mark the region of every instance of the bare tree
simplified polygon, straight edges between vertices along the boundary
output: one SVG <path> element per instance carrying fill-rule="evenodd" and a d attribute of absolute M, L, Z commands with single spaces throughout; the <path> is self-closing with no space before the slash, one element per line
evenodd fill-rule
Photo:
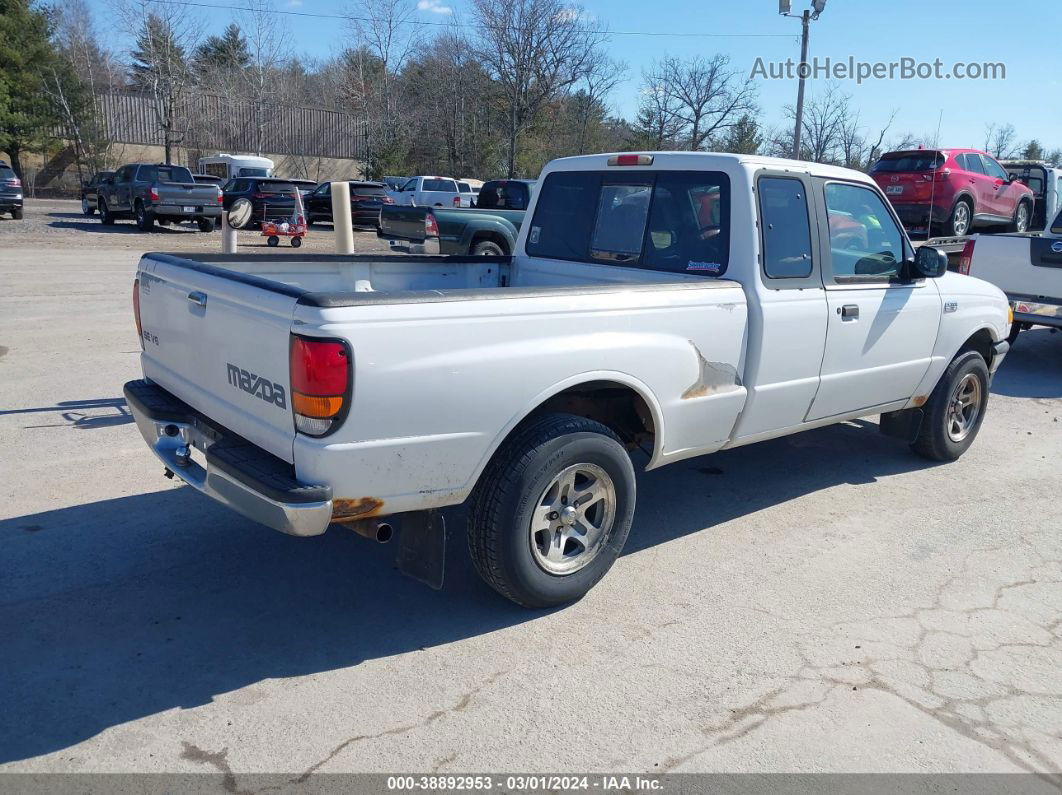
<path fill-rule="evenodd" d="M 163 140 L 166 161 L 171 163 L 174 147 L 182 142 L 189 123 L 184 108 L 184 97 L 195 82 L 189 56 L 201 38 L 201 24 L 186 6 L 151 0 L 116 0 L 116 14 L 134 43 L 130 56 L 130 76 L 132 84 L 150 97 L 157 126 Z"/>
<path fill-rule="evenodd" d="M 1016 131 L 1013 125 L 1009 123 L 1004 124 L 988 123 L 985 127 L 985 139 L 983 149 L 997 159 L 1013 158 L 1017 153 L 1019 144 Z"/>
<path fill-rule="evenodd" d="M 876 161 L 882 152 L 882 145 L 898 111 L 894 109 L 885 123 L 875 133 L 867 131 L 862 125 L 858 111 L 842 122 L 840 134 L 840 162 L 847 167 L 867 171 Z"/>
<path fill-rule="evenodd" d="M 399 74 L 420 41 L 420 29 L 413 23 L 417 7 L 408 0 L 358 0 L 351 7 L 354 18 L 350 26 L 358 47 L 343 54 L 345 87 L 341 90 L 342 101 L 364 119 L 370 131 L 370 170 L 378 171 L 394 158 L 394 151 L 401 137 L 402 120 Z"/>
<path fill-rule="evenodd" d="M 575 150 L 575 154 L 585 154 L 588 150 L 591 124 L 595 117 L 603 117 L 609 112 L 605 101 L 617 84 L 623 80 L 627 71 L 626 63 L 607 57 L 602 57 L 589 65 L 581 81 L 580 87 L 573 97 L 578 128 Z"/>
<path fill-rule="evenodd" d="M 583 19 L 580 8 L 565 5 L 559 0 L 474 0 L 473 8 L 479 29 L 477 56 L 498 83 L 504 103 L 508 137 L 507 172 L 509 177 L 516 176 L 519 137 L 534 121 L 545 104 L 568 90 L 586 75 L 591 65 L 601 58 L 600 48 L 606 35 Z"/>
<path fill-rule="evenodd" d="M 640 140 L 646 148 L 657 150 L 678 148 L 678 138 L 682 129 L 682 121 L 678 115 L 678 102 L 656 79 L 654 73 L 643 70 L 643 82 L 636 124 Z"/>
<path fill-rule="evenodd" d="M 684 149 L 694 151 L 703 150 L 716 137 L 730 129 L 742 116 L 756 111 L 754 84 L 729 66 L 729 58 L 721 53 L 708 58 L 698 56 L 688 60 L 666 57 L 651 68 L 652 84 L 667 97 L 681 128 Z"/>
<path fill-rule="evenodd" d="M 272 3 L 267 0 L 247 0 L 248 9 L 240 14 L 241 29 L 246 38 L 248 52 L 251 57 L 250 65 L 238 72 L 242 75 L 246 97 L 253 103 L 255 110 L 255 154 L 263 155 L 264 133 L 268 122 L 266 106 L 276 95 L 277 73 L 282 63 L 286 45 L 279 29 Z"/>

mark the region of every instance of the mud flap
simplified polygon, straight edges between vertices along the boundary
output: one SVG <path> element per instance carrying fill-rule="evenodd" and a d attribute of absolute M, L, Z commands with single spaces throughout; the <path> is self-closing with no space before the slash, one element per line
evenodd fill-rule
<path fill-rule="evenodd" d="M 912 443 L 917 439 L 925 412 L 920 408 L 910 408 L 881 414 L 879 429 L 885 435 L 896 438 Z"/>
<path fill-rule="evenodd" d="M 396 563 L 402 573 L 437 590 L 442 589 L 444 578 L 446 535 L 446 528 L 444 516 L 438 510 L 428 510 L 408 513 L 402 516 L 399 528 L 400 536 Z"/>

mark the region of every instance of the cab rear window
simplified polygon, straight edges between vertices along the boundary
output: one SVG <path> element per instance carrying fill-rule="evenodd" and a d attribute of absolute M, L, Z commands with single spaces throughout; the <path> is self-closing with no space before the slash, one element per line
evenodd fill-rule
<path fill-rule="evenodd" d="M 529 230 L 525 249 L 530 256 L 601 263 L 718 277 L 726 271 L 729 257 L 730 183 L 722 172 L 639 172 L 555 172 L 546 178 Z"/>
<path fill-rule="evenodd" d="M 441 179 L 424 179 L 422 191 L 446 192 L 453 193 L 458 192 L 456 184 L 453 180 Z"/>

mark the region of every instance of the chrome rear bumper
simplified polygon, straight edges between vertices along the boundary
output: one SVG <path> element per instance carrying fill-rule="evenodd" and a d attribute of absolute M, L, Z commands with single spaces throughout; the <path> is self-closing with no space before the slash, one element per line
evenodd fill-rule
<path fill-rule="evenodd" d="M 293 467 L 258 447 L 216 425 L 157 385 L 144 381 L 126 383 L 123 391 L 138 428 L 145 441 L 167 469 L 193 488 L 251 519 L 279 531 L 296 536 L 319 535 L 327 529 L 332 517 L 332 496 L 330 487 L 302 484 L 295 480 Z M 194 459 L 195 450 L 202 454 L 204 465 Z"/>

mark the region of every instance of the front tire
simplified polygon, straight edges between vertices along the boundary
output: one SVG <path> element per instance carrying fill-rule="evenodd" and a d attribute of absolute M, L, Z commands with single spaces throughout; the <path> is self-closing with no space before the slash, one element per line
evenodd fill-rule
<path fill-rule="evenodd" d="M 472 560 L 480 576 L 500 594 L 525 607 L 544 608 L 565 604 L 581 598 L 605 575 L 620 554 L 630 529 L 635 507 L 636 489 L 634 469 L 628 453 L 615 433 L 600 423 L 576 415 L 548 414 L 526 424 L 501 445 L 479 480 L 471 500 L 468 542 Z"/>
<path fill-rule="evenodd" d="M 986 412 L 989 390 L 989 375 L 987 363 L 977 351 L 968 351 L 957 356 L 946 369 L 926 404 L 922 423 L 912 449 L 924 457 L 939 461 L 953 461 L 959 458 L 972 444 L 978 433 Z"/>
<path fill-rule="evenodd" d="M 1029 223 L 1031 214 L 1028 202 L 1022 200 L 1016 208 L 1014 218 L 1008 227 L 1008 231 L 1014 233 L 1023 233 L 1028 231 Z"/>
<path fill-rule="evenodd" d="M 98 202 L 98 206 L 101 224 L 104 225 L 110 226 L 115 223 L 115 219 L 109 208 L 108 204 L 105 200 L 101 199 Z"/>
<path fill-rule="evenodd" d="M 266 242 L 269 247 L 274 247 L 278 246 L 280 241 L 278 236 L 268 236 Z"/>

